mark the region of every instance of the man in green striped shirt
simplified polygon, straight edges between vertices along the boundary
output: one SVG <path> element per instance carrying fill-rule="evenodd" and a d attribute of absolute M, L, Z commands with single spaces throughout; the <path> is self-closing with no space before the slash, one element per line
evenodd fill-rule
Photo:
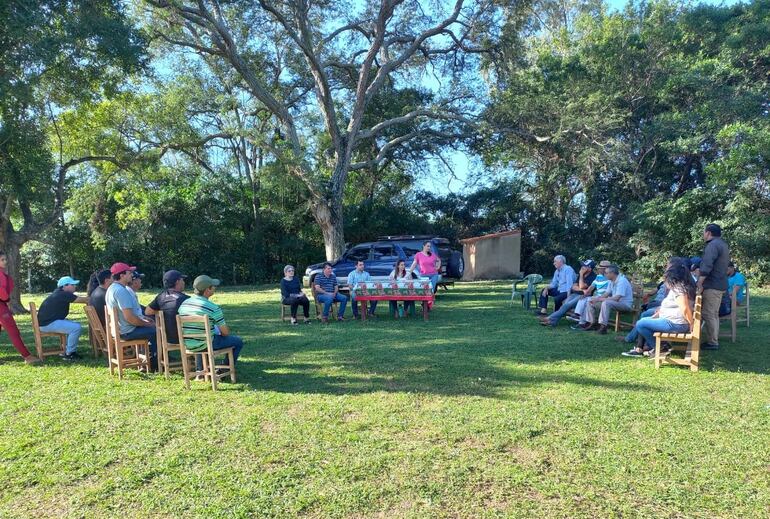
<path fill-rule="evenodd" d="M 232 334 L 226 322 L 221 308 L 210 300 L 221 281 L 202 274 L 193 281 L 194 295 L 184 301 L 180 306 L 178 312 L 179 316 L 208 315 L 212 333 L 213 350 L 232 348 L 235 362 L 244 344 L 241 338 Z M 189 338 L 184 340 L 186 347 L 192 351 L 205 351 L 206 343 L 203 339 Z M 204 330 L 203 324 L 193 323 L 186 323 L 183 327 L 184 332 L 198 333 Z M 198 370 L 202 369 L 202 361 L 198 358 Z"/>

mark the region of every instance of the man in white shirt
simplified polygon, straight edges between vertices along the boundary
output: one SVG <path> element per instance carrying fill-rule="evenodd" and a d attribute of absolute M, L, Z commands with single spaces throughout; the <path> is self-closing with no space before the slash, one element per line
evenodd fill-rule
<path fill-rule="evenodd" d="M 627 278 L 619 272 L 619 268 L 614 264 L 606 268 L 606 277 L 610 280 L 610 284 L 606 292 L 603 296 L 592 298 L 591 302 L 587 304 L 585 310 L 586 316 L 586 323 L 580 327 L 586 332 L 595 328 L 594 321 L 597 307 L 600 307 L 598 322 L 598 334 L 606 334 L 610 316 L 613 310 L 620 311 L 627 311 L 631 310 L 633 303 L 633 288 Z"/>

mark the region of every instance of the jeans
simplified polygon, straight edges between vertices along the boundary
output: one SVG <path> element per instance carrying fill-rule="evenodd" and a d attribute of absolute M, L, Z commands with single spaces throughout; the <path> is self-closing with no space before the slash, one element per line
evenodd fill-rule
<path fill-rule="evenodd" d="M 68 320 L 57 320 L 47 325 L 39 327 L 41 332 L 50 333 L 62 333 L 67 334 L 67 339 L 66 354 L 73 354 L 77 349 L 78 342 L 81 334 L 81 327 L 80 323 Z"/>
<path fill-rule="evenodd" d="M 633 343 L 637 340 L 639 333 L 635 325 L 632 329 L 627 335 L 624 341 L 628 343 Z M 640 320 L 643 318 L 652 317 L 658 308 L 656 307 L 652 308 L 649 308 L 640 314 Z"/>
<path fill-rule="evenodd" d="M 326 294 L 317 294 L 316 299 L 323 304 L 323 310 L 322 314 L 324 318 L 328 318 L 331 306 L 335 301 L 340 302 L 338 317 L 339 318 L 344 316 L 345 310 L 347 304 L 348 298 L 340 293 L 334 295 Z"/>
<path fill-rule="evenodd" d="M 543 309 L 547 308 L 548 297 L 550 296 L 554 298 L 554 308 L 556 311 L 559 310 L 564 300 L 566 300 L 568 296 L 568 292 L 559 292 L 557 288 L 549 288 L 541 292 L 539 299 L 539 308 Z"/>
<path fill-rule="evenodd" d="M 647 345 L 650 346 L 655 345 L 654 332 L 675 333 L 688 333 L 690 330 L 690 324 L 676 324 L 666 319 L 646 317 L 637 321 L 635 328 L 644 339 Z"/>
<path fill-rule="evenodd" d="M 157 369 L 157 354 L 156 331 L 155 326 L 149 326 L 147 327 L 137 327 L 132 331 L 126 334 L 121 334 L 121 338 L 125 340 L 144 339 L 149 339 L 151 368 L 154 370 Z"/>
<path fill-rule="evenodd" d="M 403 301 L 403 308 L 404 314 L 411 313 L 411 315 L 415 315 L 416 312 L 415 307 L 415 301 Z M 389 301 L 389 308 L 391 314 L 396 314 L 398 311 L 398 301 Z"/>
<path fill-rule="evenodd" d="M 578 303 L 584 296 L 581 294 L 574 293 L 569 295 L 562 305 L 555 311 L 548 316 L 551 325 L 555 326 L 561 318 L 565 316 L 568 311 L 576 307 Z"/>
<path fill-rule="evenodd" d="M 425 276 L 429 278 L 432 286 L 433 291 L 434 295 L 436 293 L 438 288 L 438 284 L 441 280 L 441 275 L 437 273 L 438 274 L 429 275 Z"/>
<path fill-rule="evenodd" d="M 351 294 L 351 302 L 353 317 L 358 318 L 359 316 L 359 311 L 358 304 L 355 299 Z M 374 315 L 378 301 L 368 301 L 368 315 Z"/>
<path fill-rule="evenodd" d="M 216 350 L 219 350 L 229 348 L 233 348 L 233 361 L 236 362 L 243 346 L 243 341 L 239 336 L 233 335 L 224 336 L 220 335 L 214 335 L 212 342 L 212 347 L 216 356 Z M 197 371 L 202 370 L 202 360 L 200 356 L 196 356 L 196 367 Z"/>

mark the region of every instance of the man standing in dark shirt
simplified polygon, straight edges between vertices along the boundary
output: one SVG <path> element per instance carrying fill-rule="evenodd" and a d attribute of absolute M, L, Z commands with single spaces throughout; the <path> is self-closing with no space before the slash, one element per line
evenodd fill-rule
<path fill-rule="evenodd" d="M 77 322 L 65 319 L 69 313 L 71 303 L 88 303 L 88 298 L 77 296 L 74 292 L 79 281 L 67 276 L 59 279 L 56 290 L 43 301 L 38 312 L 38 322 L 40 326 L 40 331 L 48 333 L 62 333 L 67 334 L 67 344 L 65 352 L 59 355 L 63 360 L 74 360 L 80 357 L 76 352 L 82 326 Z"/>
<path fill-rule="evenodd" d="M 728 289 L 728 280 L 727 271 L 730 260 L 730 254 L 728 246 L 721 238 L 721 229 L 719 225 L 711 223 L 706 226 L 703 236 L 706 245 L 701 258 L 699 276 L 697 282 L 698 293 L 702 294 L 702 317 L 704 325 L 703 343 L 700 349 L 707 350 L 715 350 L 719 348 L 718 342 L 719 332 L 719 310 L 723 293 Z"/>
<path fill-rule="evenodd" d="M 168 343 L 175 344 L 179 343 L 176 321 L 179 307 L 189 296 L 183 292 L 185 288 L 185 280 L 187 276 L 176 270 L 168 270 L 163 277 L 164 290 L 158 294 L 152 302 L 145 308 L 145 315 L 154 315 L 159 311 L 163 311 L 166 330 L 166 336 Z"/>
<path fill-rule="evenodd" d="M 104 309 L 106 304 L 105 299 L 107 290 L 112 282 L 112 276 L 110 270 L 106 269 L 97 273 L 97 280 L 99 284 L 91 293 L 89 297 L 89 303 L 95 310 L 103 328 L 105 328 L 105 314 Z"/>

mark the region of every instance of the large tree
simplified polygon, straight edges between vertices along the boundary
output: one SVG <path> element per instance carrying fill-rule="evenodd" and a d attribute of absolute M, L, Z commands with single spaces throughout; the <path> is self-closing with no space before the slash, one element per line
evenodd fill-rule
<path fill-rule="evenodd" d="M 467 101 L 472 97 L 457 78 L 467 65 L 465 57 L 479 51 L 479 20 L 488 14 L 493 3 L 457 0 L 446 9 L 442 3 L 396 0 L 363 3 L 296 0 L 220 1 L 144 0 L 150 8 L 156 37 L 176 46 L 192 50 L 212 69 L 226 67 L 239 75 L 243 89 L 273 121 L 273 128 L 259 144 L 305 185 L 312 213 L 322 232 L 328 259 L 338 256 L 344 251 L 343 194 L 350 172 L 383 164 L 399 148 L 412 140 L 434 136 L 450 140 L 463 134 L 462 126 L 471 122 L 473 104 Z M 421 86 L 427 72 L 440 68 L 447 83 L 438 96 L 417 97 L 396 116 L 365 124 L 367 109 L 386 89 L 398 90 L 409 84 Z"/>
<path fill-rule="evenodd" d="M 78 165 L 93 161 L 116 161 L 116 157 L 91 154 L 68 156 L 58 135 L 57 118 L 62 110 L 86 100 L 108 94 L 129 74 L 141 68 L 143 39 L 127 22 L 118 0 L 37 0 L 22 2 L 4 2 L 0 4 L 0 91 L 0 247 L 8 253 L 10 274 L 18 278 L 21 245 L 38 237 L 44 230 L 60 219 L 66 196 L 69 173 Z M 22 311 L 18 288 L 12 295 L 12 309 Z"/>

